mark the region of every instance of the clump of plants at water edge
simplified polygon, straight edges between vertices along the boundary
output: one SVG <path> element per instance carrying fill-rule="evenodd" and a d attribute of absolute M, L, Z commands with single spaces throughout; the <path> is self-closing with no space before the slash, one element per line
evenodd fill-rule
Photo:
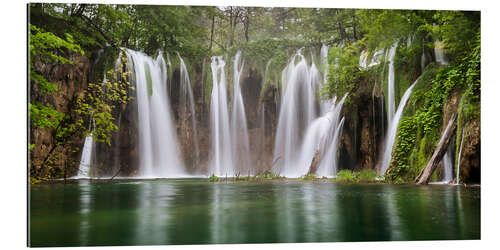
<path fill-rule="evenodd" d="M 264 179 L 270 180 L 281 179 L 285 179 L 285 177 L 279 175 L 269 171 L 267 171 L 265 172 L 257 175 L 252 179 L 255 180 L 266 180 Z"/>
<path fill-rule="evenodd" d="M 370 169 L 366 169 L 358 172 L 356 172 L 349 170 L 342 170 L 338 172 L 337 176 L 334 180 L 338 182 L 365 183 L 373 182 L 377 182 L 379 178 L 376 172 L 376 171 Z"/>
<path fill-rule="evenodd" d="M 217 182 L 221 181 L 221 178 L 217 177 L 217 176 L 213 174 L 209 176 L 209 182 Z"/>
<path fill-rule="evenodd" d="M 315 180 L 319 179 L 318 178 L 315 174 L 311 173 L 300 177 L 299 180 L 308 181 Z"/>

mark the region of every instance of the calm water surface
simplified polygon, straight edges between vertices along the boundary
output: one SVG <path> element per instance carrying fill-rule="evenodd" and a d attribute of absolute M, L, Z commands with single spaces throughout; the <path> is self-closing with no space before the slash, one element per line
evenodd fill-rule
<path fill-rule="evenodd" d="M 29 236 L 31 246 L 79 246 L 237 243 L 369 241 L 407 240 L 437 240 L 480 239 L 480 188 L 437 185 L 424 186 L 372 184 L 341 184 L 329 182 L 311 182 L 291 181 L 210 183 L 206 180 L 192 180 L 127 180 L 105 181 L 78 181 L 68 184 L 57 184 L 35 185 L 30 188 L 30 215 Z"/>

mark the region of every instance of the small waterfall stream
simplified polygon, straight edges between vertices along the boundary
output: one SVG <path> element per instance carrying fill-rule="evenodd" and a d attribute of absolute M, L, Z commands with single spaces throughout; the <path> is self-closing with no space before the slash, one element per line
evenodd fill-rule
<path fill-rule="evenodd" d="M 405 106 L 411 95 L 412 90 L 415 85 L 419 79 L 417 79 L 406 91 L 401 99 L 400 104 L 399 102 L 398 108 L 391 121 L 388 125 L 388 129 L 386 135 L 384 149 L 383 153 L 381 166 L 379 174 L 384 174 L 389 166 L 391 159 L 391 155 L 396 136 L 398 125 L 402 115 L 403 110 Z"/>
<path fill-rule="evenodd" d="M 445 55 L 443 51 L 443 43 L 438 40 L 437 39 L 434 43 L 434 50 L 436 59 L 436 63 L 437 62 L 442 65 L 448 65 L 448 62 Z"/>
<path fill-rule="evenodd" d="M 395 42 L 389 51 L 389 61 L 388 82 L 387 86 L 388 90 L 387 112 L 388 120 L 388 124 L 392 123 L 395 112 L 395 91 L 394 87 L 395 81 L 395 75 L 394 60 L 396 52 L 398 46 L 398 42 Z"/>
<path fill-rule="evenodd" d="M 199 165 L 200 149 L 199 151 L 198 133 L 196 123 L 196 117 L 194 99 L 188 72 L 186 66 L 182 57 L 178 54 L 180 61 L 180 95 L 181 115 L 183 122 L 190 117 L 192 130 L 192 139 L 194 147 L 194 165 L 197 166 Z M 190 112 L 188 115 L 188 107 Z"/>
<path fill-rule="evenodd" d="M 239 173 L 248 171 L 250 167 L 250 155 L 248 133 L 246 115 L 243 100 L 241 93 L 240 80 L 244 64 L 242 64 L 240 68 L 241 55 L 241 51 L 238 51 L 235 56 L 234 60 L 233 101 L 231 121 L 231 140 L 233 152 L 233 162 L 238 164 L 237 168 Z"/>
<path fill-rule="evenodd" d="M 447 150 L 447 151 L 444 156 L 442 161 L 443 161 L 444 172 L 443 179 L 443 183 L 449 183 L 453 178 L 453 170 L 452 151 L 451 143 L 450 145 Z"/>
<path fill-rule="evenodd" d="M 85 139 L 80 162 L 79 166 L 78 175 L 74 178 L 90 178 L 91 174 L 90 172 L 91 170 L 90 165 L 91 167 L 92 158 L 93 144 L 93 136 L 91 132 L 90 134 L 85 137 Z"/>
<path fill-rule="evenodd" d="M 465 125 L 462 129 L 462 134 L 461 139 L 460 148 L 457 161 L 457 169 L 456 180 L 456 184 L 459 184 L 460 170 L 460 163 L 463 146 L 463 144 L 465 133 Z"/>

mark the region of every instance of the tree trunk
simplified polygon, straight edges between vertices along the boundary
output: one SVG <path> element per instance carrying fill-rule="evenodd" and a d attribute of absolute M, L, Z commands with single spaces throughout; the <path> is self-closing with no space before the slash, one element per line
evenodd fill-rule
<path fill-rule="evenodd" d="M 215 13 L 212 17 L 211 33 L 210 37 L 209 50 L 210 52 L 212 48 L 212 46 L 214 33 L 215 19 Z"/>
<path fill-rule="evenodd" d="M 249 8 L 245 8 L 246 12 L 245 13 L 244 30 L 244 33 L 246 41 L 247 42 L 249 41 L 249 37 L 248 33 L 249 27 L 249 14 L 250 10 Z"/>
<path fill-rule="evenodd" d="M 318 167 L 319 162 L 320 158 L 320 151 L 318 150 L 317 149 L 312 160 L 308 173 L 307 173 L 308 175 L 311 174 L 315 173 Z"/>
<path fill-rule="evenodd" d="M 427 185 L 433 173 L 446 152 L 457 126 L 456 121 L 457 114 L 455 112 L 450 119 L 446 128 L 432 156 L 427 165 L 422 171 L 416 179 L 416 183 L 420 185 Z"/>
<path fill-rule="evenodd" d="M 353 34 L 354 40 L 358 40 L 357 36 L 356 27 L 356 19 L 355 15 L 352 16 L 353 20 Z"/>

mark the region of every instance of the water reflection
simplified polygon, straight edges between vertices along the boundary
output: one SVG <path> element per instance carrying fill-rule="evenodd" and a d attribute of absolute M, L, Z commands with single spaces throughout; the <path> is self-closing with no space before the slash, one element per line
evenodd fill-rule
<path fill-rule="evenodd" d="M 169 225 L 170 219 L 169 203 L 176 191 L 175 187 L 167 183 L 161 184 L 155 181 L 151 182 L 148 182 L 138 186 L 138 194 L 140 195 L 139 206 L 136 208 L 135 213 L 137 217 L 137 224 L 135 228 L 135 241 L 139 244 L 166 244 L 172 241 L 169 237 L 167 226 Z"/>
<path fill-rule="evenodd" d="M 390 240 L 403 240 L 403 234 L 402 230 L 403 228 L 400 221 L 397 200 L 396 201 L 397 195 L 393 189 L 388 186 L 384 186 L 383 191 L 384 189 L 384 195 L 383 195 L 386 206 L 387 217 L 388 223 L 391 229 L 390 232 Z"/>
<path fill-rule="evenodd" d="M 90 182 L 82 181 L 72 184 L 31 187 L 30 238 L 32 246 L 133 245 L 172 244 L 247 243 L 362 241 L 387 240 L 478 239 L 480 235 L 480 188 L 467 188 L 455 186 L 367 185 L 338 184 L 329 182 L 310 182 L 288 181 L 262 183 L 244 182 L 210 183 L 204 180 L 151 180 L 147 181 Z"/>
<path fill-rule="evenodd" d="M 91 187 L 87 181 L 82 181 L 78 183 L 79 190 L 80 204 L 79 202 L 80 207 L 79 211 L 80 217 L 80 224 L 79 229 L 80 231 L 79 236 L 79 240 L 80 244 L 85 246 L 89 244 L 88 236 L 89 228 L 89 217 L 91 202 Z"/>

